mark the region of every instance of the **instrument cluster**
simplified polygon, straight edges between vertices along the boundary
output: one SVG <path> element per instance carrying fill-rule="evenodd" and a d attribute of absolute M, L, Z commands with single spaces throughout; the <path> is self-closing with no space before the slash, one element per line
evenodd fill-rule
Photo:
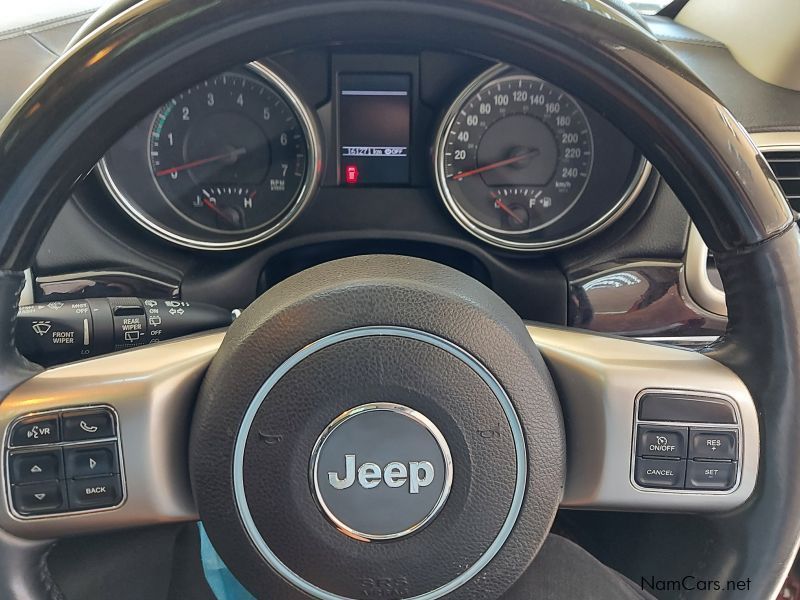
<path fill-rule="evenodd" d="M 418 72 L 389 61 L 384 70 L 355 70 L 345 65 L 331 73 L 326 102 L 307 101 L 289 76 L 265 62 L 255 62 L 198 83 L 167 101 L 119 140 L 97 165 L 99 176 L 117 203 L 141 226 L 175 244 L 205 250 L 231 250 L 261 243 L 279 234 L 307 209 L 322 188 L 371 188 L 377 194 L 415 186 L 433 188 L 454 221 L 485 244 L 516 251 L 545 251 L 583 240 L 612 223 L 637 198 L 652 168 L 624 136 L 595 111 L 549 81 L 505 65 L 494 65 L 445 93 L 443 106 L 424 107 L 437 115 L 438 126 L 427 132 L 416 123 L 424 106 Z M 424 158 L 428 172 L 420 178 L 413 167 Z"/>

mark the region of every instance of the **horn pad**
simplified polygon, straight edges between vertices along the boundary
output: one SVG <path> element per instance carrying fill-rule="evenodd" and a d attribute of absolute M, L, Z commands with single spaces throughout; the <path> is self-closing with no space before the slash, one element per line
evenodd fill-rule
<path fill-rule="evenodd" d="M 193 420 L 190 447 L 190 471 L 200 516 L 217 551 L 244 585 L 257 597 L 304 598 L 490 598 L 499 596 L 525 571 L 547 534 L 559 502 L 564 480 L 564 438 L 559 404 L 549 373 L 519 317 L 494 293 L 470 277 L 434 262 L 395 256 L 367 256 L 340 260 L 309 269 L 270 289 L 243 313 L 230 329 L 206 376 Z"/>

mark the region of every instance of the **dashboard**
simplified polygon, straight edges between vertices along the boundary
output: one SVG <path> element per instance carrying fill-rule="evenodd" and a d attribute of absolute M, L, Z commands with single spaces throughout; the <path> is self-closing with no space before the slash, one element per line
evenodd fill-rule
<path fill-rule="evenodd" d="M 565 94 L 533 73 L 518 72 L 479 57 L 406 45 L 315 46 L 265 57 L 195 85 L 158 106 L 141 106 L 142 118 L 74 188 L 73 194 L 50 229 L 32 266 L 28 302 L 59 302 L 89 297 L 128 296 L 180 299 L 242 309 L 273 284 L 312 265 L 347 256 L 372 253 L 415 255 L 462 270 L 498 292 L 524 319 L 655 339 L 706 342 L 725 331 L 724 295 L 718 288 L 710 305 L 692 273 L 713 273 L 713 259 L 688 235 L 690 220 L 675 195 L 624 136 L 591 107 L 591 97 L 578 82 Z M 751 133 L 767 136 L 795 128 L 800 94 L 759 81 L 740 66 L 723 44 L 664 17 L 646 17 L 647 26 L 718 94 Z M 7 86 L 0 93 L 0 110 L 6 110 L 23 89 L 59 54 L 91 10 L 0 37 Z M 281 144 L 281 131 L 265 128 L 263 115 L 253 110 L 264 97 L 290 111 L 300 139 Z M 166 149 L 153 134 L 157 125 L 181 145 Z M 181 112 L 164 111 L 173 102 L 190 110 L 188 123 Z M 496 134 L 513 122 L 505 133 L 512 143 L 496 144 Z M 185 168 L 185 164 L 222 155 L 215 161 Z M 273 175 L 287 163 L 285 183 Z"/>
<path fill-rule="evenodd" d="M 323 49 L 273 57 L 226 71 L 190 87 L 150 113 L 111 148 L 97 166 L 97 173 L 108 194 L 137 225 L 172 244 L 204 251 L 230 251 L 268 243 L 282 233 L 303 232 L 322 226 L 328 234 L 360 227 L 392 228 L 395 222 L 413 220 L 417 234 L 454 226 L 483 245 L 521 254 L 550 251 L 584 241 L 615 222 L 639 197 L 652 168 L 631 143 L 599 114 L 563 90 L 534 74 L 460 55 L 435 53 L 381 54 Z"/>

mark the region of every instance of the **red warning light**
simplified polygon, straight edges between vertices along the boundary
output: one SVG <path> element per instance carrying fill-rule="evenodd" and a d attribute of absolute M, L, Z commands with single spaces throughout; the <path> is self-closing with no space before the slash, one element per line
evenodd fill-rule
<path fill-rule="evenodd" d="M 356 165 L 347 165 L 345 168 L 345 180 L 347 184 L 354 184 L 358 183 L 359 173 L 358 169 Z"/>

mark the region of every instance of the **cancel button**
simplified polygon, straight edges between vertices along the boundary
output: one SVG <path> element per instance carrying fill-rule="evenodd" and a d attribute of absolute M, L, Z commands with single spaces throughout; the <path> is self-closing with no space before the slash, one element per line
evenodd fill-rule
<path fill-rule="evenodd" d="M 637 456 L 668 458 L 687 458 L 687 447 L 688 427 L 659 427 L 639 426 L 638 433 Z"/>
<path fill-rule="evenodd" d="M 686 460 L 678 460 L 637 458 L 635 466 L 635 479 L 638 484 L 643 487 L 666 488 L 683 488 L 686 470 Z"/>

